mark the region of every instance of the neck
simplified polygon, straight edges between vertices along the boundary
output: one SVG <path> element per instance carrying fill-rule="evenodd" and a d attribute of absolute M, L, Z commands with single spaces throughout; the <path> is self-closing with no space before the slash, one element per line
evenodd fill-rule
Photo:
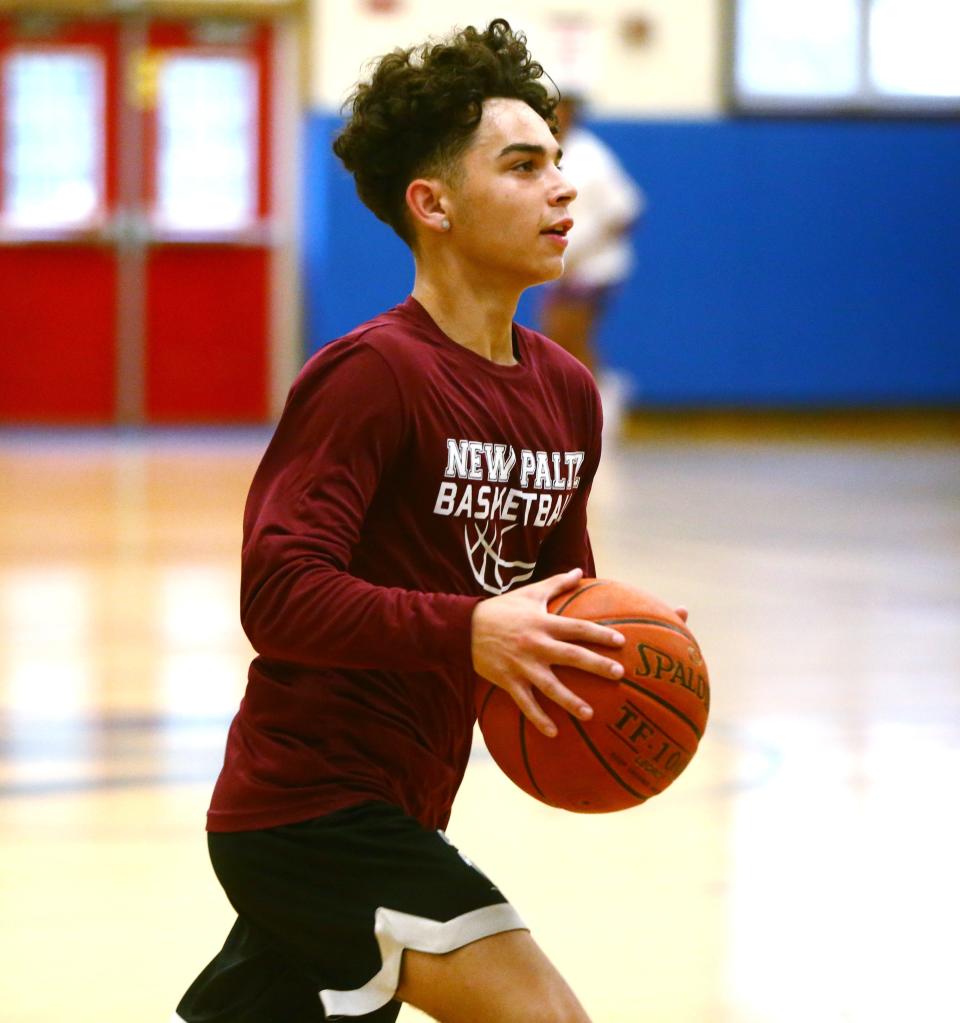
<path fill-rule="evenodd" d="M 516 362 L 513 347 L 512 323 L 522 288 L 507 286 L 496 288 L 475 271 L 467 274 L 457 265 L 441 266 L 434 262 L 428 263 L 417 260 L 415 281 L 412 295 L 426 310 L 437 325 L 451 340 L 497 364 L 511 365 Z"/>

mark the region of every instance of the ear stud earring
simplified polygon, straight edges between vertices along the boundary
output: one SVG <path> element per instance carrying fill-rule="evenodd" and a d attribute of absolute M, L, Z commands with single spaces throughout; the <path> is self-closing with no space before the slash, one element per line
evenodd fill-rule
<path fill-rule="evenodd" d="M 441 226 L 442 230 L 447 231 L 449 230 L 451 226 L 450 222 L 448 218 L 444 217 L 441 222 Z"/>

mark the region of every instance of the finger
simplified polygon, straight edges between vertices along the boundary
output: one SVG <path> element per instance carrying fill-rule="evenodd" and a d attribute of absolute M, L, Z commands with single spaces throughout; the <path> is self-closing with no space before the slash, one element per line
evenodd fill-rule
<path fill-rule="evenodd" d="M 575 587 L 583 577 L 583 571 L 579 567 L 564 573 L 558 574 L 545 579 L 543 583 L 547 601 Z"/>
<path fill-rule="evenodd" d="M 687 622 L 688 618 L 688 610 L 685 606 L 681 606 L 677 608 L 676 607 L 675 612 L 680 619 L 684 622 Z"/>
<path fill-rule="evenodd" d="M 615 629 L 584 619 L 570 618 L 554 615 L 550 623 L 550 634 L 556 638 L 569 642 L 584 643 L 592 643 L 605 646 L 620 647 L 625 643 L 625 638 L 622 633 Z"/>
<path fill-rule="evenodd" d="M 556 675 L 552 672 L 545 672 L 534 682 L 542 693 L 566 711 L 582 720 L 589 720 L 593 715 L 593 709 L 587 702 L 560 682 Z"/>
<path fill-rule="evenodd" d="M 549 648 L 548 655 L 550 664 L 576 668 L 604 678 L 617 680 L 623 677 L 624 667 L 620 662 L 606 657 L 578 644 L 558 643 Z"/>
<path fill-rule="evenodd" d="M 544 735 L 551 738 L 556 736 L 558 728 L 542 708 L 530 690 L 525 688 L 507 690 L 524 716 Z"/>

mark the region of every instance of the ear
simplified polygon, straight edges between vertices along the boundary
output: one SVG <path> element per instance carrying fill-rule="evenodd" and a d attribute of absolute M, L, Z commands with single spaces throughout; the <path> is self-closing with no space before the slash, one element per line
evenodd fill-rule
<path fill-rule="evenodd" d="M 449 231 L 450 222 L 447 216 L 445 190 L 443 184 L 437 179 L 417 178 L 408 185 L 405 195 L 406 201 L 414 226 L 420 225 L 422 229 L 439 234 Z"/>

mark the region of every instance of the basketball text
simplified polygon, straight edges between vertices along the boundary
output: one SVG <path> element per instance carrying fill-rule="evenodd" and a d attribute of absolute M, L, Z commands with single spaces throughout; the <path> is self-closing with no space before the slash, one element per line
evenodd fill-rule
<path fill-rule="evenodd" d="M 518 461 L 517 449 L 504 444 L 462 439 L 447 438 L 447 457 L 444 477 L 499 483 L 506 483 Z M 536 490 L 572 490 L 578 488 L 580 483 L 579 471 L 584 461 L 584 451 L 568 451 L 564 452 L 522 449 L 519 456 L 519 486 L 524 489 L 532 486 Z"/>
<path fill-rule="evenodd" d="M 580 484 L 585 452 L 517 449 L 511 445 L 470 439 L 447 438 L 444 467 L 433 509 L 435 515 L 461 520 L 466 555 L 473 576 L 485 593 L 500 594 L 531 579 L 536 568 L 537 552 L 545 537 L 516 529 L 517 525 L 543 531 L 552 529 L 562 518 Z"/>
<path fill-rule="evenodd" d="M 635 667 L 635 675 L 668 681 L 688 690 L 704 704 L 705 709 L 709 710 L 709 687 L 705 677 L 693 668 L 676 659 L 666 652 L 642 642 L 636 646 L 642 662 Z M 691 659 L 694 663 L 702 664 L 702 659 L 695 647 L 690 647 Z"/>
<path fill-rule="evenodd" d="M 621 706 L 617 719 L 606 727 L 628 746 L 633 755 L 629 761 L 612 754 L 611 759 L 618 762 L 642 780 L 669 778 L 674 780 L 688 764 L 690 755 L 669 738 L 633 701 L 628 700 Z"/>

